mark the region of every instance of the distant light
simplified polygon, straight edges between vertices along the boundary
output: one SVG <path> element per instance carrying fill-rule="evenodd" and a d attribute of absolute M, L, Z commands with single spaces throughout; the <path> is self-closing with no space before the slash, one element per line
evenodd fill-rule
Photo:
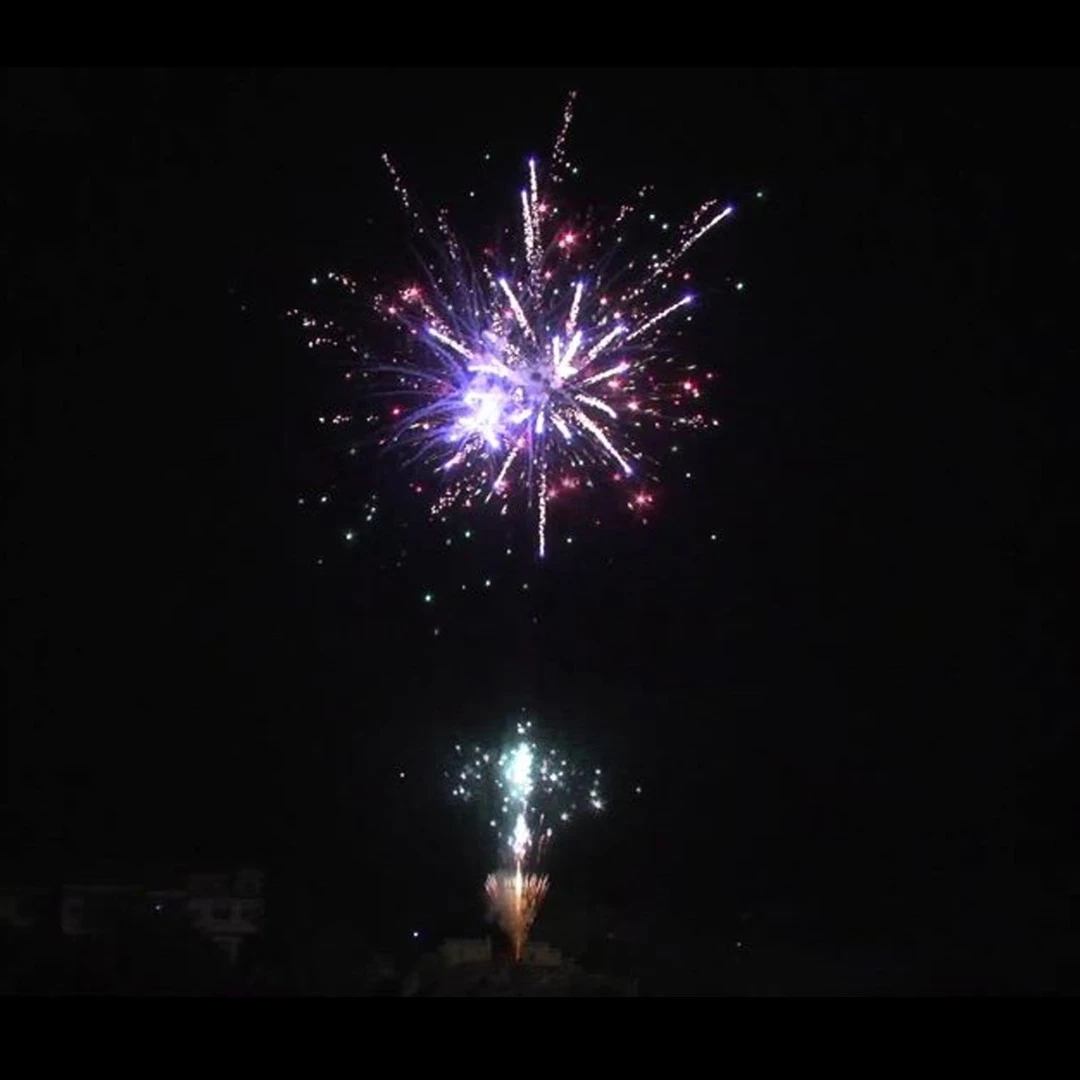
<path fill-rule="evenodd" d="M 399 777 L 400 779 L 404 779 L 406 775 L 407 774 L 403 771 L 399 771 Z"/>
<path fill-rule="evenodd" d="M 640 795 L 642 792 L 642 787 L 639 785 L 635 787 L 635 793 Z"/>
<path fill-rule="evenodd" d="M 426 593 L 423 598 L 424 602 L 429 603 L 433 602 L 434 597 L 432 593 Z"/>
<path fill-rule="evenodd" d="M 485 587 L 490 587 L 492 583 L 490 579 L 485 579 L 484 584 Z"/>
<path fill-rule="evenodd" d="M 420 936 L 420 932 L 416 930 L 413 930 L 411 935 L 413 939 L 418 939 Z"/>
<path fill-rule="evenodd" d="M 345 536 L 345 541 L 352 541 L 354 537 L 354 533 L 351 531 L 346 531 Z"/>
<path fill-rule="evenodd" d="M 736 291 L 742 291 L 744 288 L 744 283 L 740 281 L 735 284 Z"/>

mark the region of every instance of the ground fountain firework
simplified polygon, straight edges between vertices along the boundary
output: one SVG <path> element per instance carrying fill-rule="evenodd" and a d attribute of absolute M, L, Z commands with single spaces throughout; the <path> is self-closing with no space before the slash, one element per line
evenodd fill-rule
<path fill-rule="evenodd" d="M 524 873 L 519 865 L 513 870 L 490 874 L 485 883 L 485 889 L 493 916 L 510 941 L 515 962 L 521 963 L 528 936 L 549 887 L 548 875 Z"/>
<path fill-rule="evenodd" d="M 512 741 L 500 751 L 456 745 L 457 763 L 448 774 L 454 797 L 482 809 L 488 826 L 496 834 L 502 869 L 488 876 L 484 887 L 493 917 L 510 939 L 515 960 L 521 961 L 529 933 L 550 885 L 540 866 L 557 828 L 567 825 L 580 810 L 599 812 L 604 806 L 600 788 L 601 770 L 584 771 L 574 765 L 567 755 L 536 740 L 529 720 L 518 721 Z"/>

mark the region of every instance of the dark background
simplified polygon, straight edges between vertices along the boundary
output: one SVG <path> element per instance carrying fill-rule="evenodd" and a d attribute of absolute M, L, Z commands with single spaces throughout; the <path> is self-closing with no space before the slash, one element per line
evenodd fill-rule
<path fill-rule="evenodd" d="M 752 70 L 33 70 L 8 72 L 8 472 L 9 752 L 4 844 L 13 877 L 165 860 L 266 866 L 277 889 L 396 933 L 462 931 L 479 922 L 485 836 L 456 818 L 439 784 L 446 753 L 461 734 L 496 731 L 521 706 L 612 772 L 610 812 L 561 841 L 554 890 L 679 928 L 722 924 L 737 911 L 847 939 L 904 940 L 981 928 L 982 940 L 1058 952 L 1076 907 L 1074 746 L 1061 567 L 1074 519 L 1058 460 L 1075 442 L 1075 426 L 1050 425 L 1042 406 L 1061 403 L 1063 347 L 1056 306 L 1076 268 L 1067 149 L 1075 140 L 1074 77 L 1059 72 Z M 331 363 L 305 350 L 284 311 L 311 301 L 310 278 L 336 268 L 362 275 L 405 266 L 405 236 L 378 154 L 389 148 L 415 192 L 468 213 L 462 192 L 480 185 L 484 219 L 510 212 L 523 158 L 550 147 L 567 89 L 580 89 L 571 153 L 601 203 L 651 181 L 673 212 L 716 194 L 740 209 L 694 262 L 705 290 L 694 342 L 718 374 L 710 402 L 723 427 L 685 447 L 692 486 L 675 463 L 657 520 L 584 529 L 539 572 L 523 544 L 508 558 L 497 526 L 448 553 L 406 505 L 403 482 L 367 452 L 346 467 L 314 416 L 351 407 Z M 366 491 L 382 484 L 381 528 L 343 545 Z M 325 512 L 296 502 L 326 489 L 335 496 Z M 487 595 L 457 589 L 490 573 L 498 579 Z"/>

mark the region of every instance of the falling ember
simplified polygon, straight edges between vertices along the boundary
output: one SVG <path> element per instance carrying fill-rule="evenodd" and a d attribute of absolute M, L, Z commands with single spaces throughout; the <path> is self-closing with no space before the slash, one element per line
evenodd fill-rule
<path fill-rule="evenodd" d="M 453 505 L 464 506 L 522 498 L 536 524 L 538 553 L 544 555 L 550 521 L 548 476 L 569 474 L 587 481 L 646 473 L 642 417 L 648 417 L 648 430 L 710 427 L 687 384 L 687 372 L 697 365 L 684 362 L 674 341 L 692 303 L 680 262 L 697 243 L 734 212 L 713 199 L 702 202 L 682 226 L 665 232 L 657 249 L 658 231 L 639 209 L 648 187 L 621 205 L 611 225 L 595 222 L 569 208 L 562 183 L 577 170 L 568 164 L 566 148 L 574 98 L 570 96 L 549 165 L 530 158 L 521 190 L 516 253 L 501 253 L 489 243 L 474 255 L 466 252 L 440 211 L 435 229 L 424 224 L 417 205 L 389 157 L 383 156 L 394 189 L 419 239 L 424 283 L 389 289 L 374 301 L 376 312 L 403 335 L 390 353 L 369 368 L 388 377 L 386 390 L 409 403 L 395 406 L 387 445 L 404 449 L 434 470 L 438 486 L 431 510 L 440 517 Z M 359 355 L 356 335 L 332 323 L 305 317 L 310 345 L 344 345 Z M 353 282 L 338 273 L 331 280 Z"/>
<path fill-rule="evenodd" d="M 489 875 L 484 885 L 493 916 L 511 942 L 513 960 L 518 963 L 522 961 L 528 936 L 549 887 L 549 878 L 545 875 L 524 873 L 518 868 L 513 871 L 505 871 Z"/>

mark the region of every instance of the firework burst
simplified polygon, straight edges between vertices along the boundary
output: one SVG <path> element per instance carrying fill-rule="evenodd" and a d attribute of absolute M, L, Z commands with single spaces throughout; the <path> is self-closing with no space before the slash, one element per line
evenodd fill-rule
<path fill-rule="evenodd" d="M 411 458 L 429 464 L 438 479 L 431 512 L 442 518 L 455 506 L 477 507 L 495 500 L 505 513 L 515 498 L 534 512 L 539 556 L 545 555 L 551 500 L 612 481 L 619 486 L 627 507 L 640 515 L 652 504 L 648 460 L 638 444 L 644 436 L 675 428 L 702 428 L 712 423 L 701 409 L 704 376 L 672 347 L 694 301 L 680 264 L 693 247 L 734 211 L 713 200 L 704 201 L 680 227 L 671 229 L 641 208 L 650 188 L 642 188 L 605 223 L 575 213 L 562 197 L 565 176 L 574 172 L 565 157 L 574 97 L 570 97 L 548 166 L 529 160 L 515 241 L 470 254 L 451 230 L 445 210 L 426 222 L 389 157 L 383 156 L 395 190 L 417 234 L 423 272 L 420 278 L 374 296 L 375 310 L 401 333 L 390 356 L 368 366 L 386 376 L 390 426 L 383 445 L 408 449 Z M 305 316 L 310 344 L 345 344 L 360 354 L 357 338 L 333 323 Z M 330 275 L 352 293 L 359 292 L 356 283 L 342 275 Z"/>

